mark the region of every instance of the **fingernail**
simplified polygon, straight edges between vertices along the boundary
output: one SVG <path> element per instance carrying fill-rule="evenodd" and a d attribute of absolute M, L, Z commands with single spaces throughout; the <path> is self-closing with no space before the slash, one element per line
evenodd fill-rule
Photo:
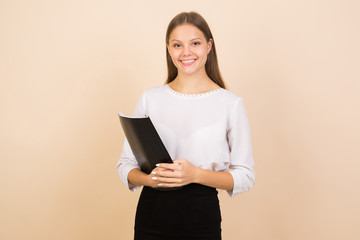
<path fill-rule="evenodd" d="M 157 167 L 161 166 L 159 165 L 161 164 L 156 164 Z"/>
<path fill-rule="evenodd" d="M 157 177 L 152 177 L 153 180 L 157 180 Z"/>
<path fill-rule="evenodd" d="M 153 173 L 152 171 L 152 174 L 156 174 L 155 170 Z"/>
<path fill-rule="evenodd" d="M 163 185 L 161 183 L 157 185 L 159 186 L 159 187 Z"/>
<path fill-rule="evenodd" d="M 179 165 L 179 163 L 172 163 L 175 165 Z"/>

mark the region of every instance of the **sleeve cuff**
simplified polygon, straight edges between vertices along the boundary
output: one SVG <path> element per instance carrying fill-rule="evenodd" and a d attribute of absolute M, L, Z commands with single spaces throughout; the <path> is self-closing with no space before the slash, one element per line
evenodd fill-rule
<path fill-rule="evenodd" d="M 234 183 L 233 190 L 231 191 L 227 191 L 227 192 L 231 198 L 232 197 L 240 193 L 246 192 L 250 190 L 253 187 L 254 183 L 255 174 L 253 171 L 246 174 L 242 173 L 239 169 L 234 169 L 230 171 L 229 171 L 233 178 Z"/>
<path fill-rule="evenodd" d="M 139 169 L 140 168 L 136 165 L 128 164 L 124 166 L 121 166 L 122 170 L 121 168 L 121 172 L 119 168 L 119 173 L 121 180 L 123 183 L 129 190 L 134 192 L 134 191 L 138 190 L 141 186 L 134 185 L 129 183 L 128 180 L 128 175 L 131 170 L 137 168 Z"/>
<path fill-rule="evenodd" d="M 232 175 L 234 184 L 233 187 L 234 188 L 230 191 L 229 189 L 227 192 L 230 197 L 232 197 L 239 193 L 240 193 L 239 188 L 239 183 L 238 185 L 239 180 L 238 179 L 238 175 L 236 174 L 234 174 L 234 170 L 232 170 L 228 172 Z"/>

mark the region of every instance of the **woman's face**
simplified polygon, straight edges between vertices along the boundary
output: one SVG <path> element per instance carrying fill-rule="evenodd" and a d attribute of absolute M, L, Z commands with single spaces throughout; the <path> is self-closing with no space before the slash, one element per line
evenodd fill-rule
<path fill-rule="evenodd" d="M 174 64 L 177 68 L 179 73 L 190 75 L 196 73 L 200 71 L 205 71 L 205 64 L 207 60 L 207 56 L 211 49 L 212 45 L 211 39 L 207 42 L 203 33 L 198 28 L 193 25 L 189 24 L 184 24 L 178 26 L 171 32 L 168 45 L 167 44 L 168 51 L 171 57 Z"/>

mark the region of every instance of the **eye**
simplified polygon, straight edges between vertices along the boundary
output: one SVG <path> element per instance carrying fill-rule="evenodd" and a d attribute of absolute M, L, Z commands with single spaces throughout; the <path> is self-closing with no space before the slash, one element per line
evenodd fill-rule
<path fill-rule="evenodd" d="M 176 44 L 172 45 L 176 48 L 178 48 L 182 46 L 179 44 Z"/>
<path fill-rule="evenodd" d="M 194 42 L 193 45 L 195 46 L 200 45 L 200 42 Z"/>

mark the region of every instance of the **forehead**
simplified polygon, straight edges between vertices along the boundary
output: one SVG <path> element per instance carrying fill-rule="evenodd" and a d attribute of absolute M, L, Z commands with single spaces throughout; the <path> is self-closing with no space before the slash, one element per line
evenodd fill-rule
<path fill-rule="evenodd" d="M 205 39 L 205 37 L 201 30 L 195 26 L 191 24 L 183 24 L 174 28 L 170 35 L 170 39 L 168 40 L 172 41 L 174 39 L 182 41 L 190 40 L 196 38 L 200 38 Z"/>

